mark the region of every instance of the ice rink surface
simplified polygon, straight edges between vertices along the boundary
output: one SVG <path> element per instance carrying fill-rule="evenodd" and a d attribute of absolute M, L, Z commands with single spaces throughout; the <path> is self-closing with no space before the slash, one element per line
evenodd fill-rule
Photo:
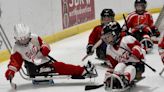
<path fill-rule="evenodd" d="M 105 71 L 106 71 L 106 68 L 100 66 L 96 66 L 98 73 L 98 77 L 94 79 L 77 80 L 67 79 L 58 79 L 54 80 L 55 84 L 56 85 L 51 86 L 49 85 L 45 85 L 33 86 L 31 81 L 29 81 L 22 79 L 18 72 L 15 76 L 13 82 L 17 84 L 17 89 L 16 91 L 12 89 L 11 88 L 8 80 L 7 82 L 4 75 L 7 68 L 8 60 L 7 62 L 1 63 L 0 64 L 0 92 L 85 92 L 84 87 L 91 82 L 95 82 L 95 84 L 99 84 L 103 83 Z M 102 62 L 95 59 L 96 55 L 90 56 L 83 62 L 81 60 L 86 54 L 86 47 L 88 39 L 88 37 L 91 31 L 87 31 L 87 32 L 82 33 L 65 39 L 55 43 L 51 44 L 51 48 L 52 50 L 50 54 L 53 57 L 59 61 L 65 62 L 66 63 L 79 65 L 80 64 L 82 66 L 87 63 L 88 59 L 89 60 L 94 63 L 98 63 Z M 161 61 L 160 57 L 158 53 L 158 49 L 157 45 L 155 45 L 153 50 L 152 53 L 146 55 L 146 63 L 155 68 L 157 72 L 156 73 L 152 72 L 149 68 L 146 67 L 146 69 L 144 75 L 146 78 L 138 83 L 137 84 L 134 88 L 131 89 L 127 92 L 163 92 L 164 90 L 164 77 L 160 76 L 159 75 L 160 70 L 161 71 L 164 66 Z M 90 92 L 106 92 L 103 86 L 101 88 L 93 90 L 87 91 Z M 155 21 L 158 16 L 158 14 L 154 14 L 153 17 Z M 121 25 L 124 21 L 119 21 Z"/>

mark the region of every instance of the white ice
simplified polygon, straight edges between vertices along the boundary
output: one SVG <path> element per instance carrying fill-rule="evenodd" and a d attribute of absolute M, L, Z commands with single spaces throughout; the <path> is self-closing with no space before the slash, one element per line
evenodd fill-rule
<path fill-rule="evenodd" d="M 86 54 L 86 47 L 89 35 L 91 31 L 92 30 L 85 32 L 68 38 L 55 43 L 51 44 L 52 51 L 51 51 L 50 55 L 59 61 L 60 61 L 71 64 L 82 65 L 87 64 L 85 63 L 89 60 L 93 62 L 94 63 L 98 63 L 102 62 L 95 59 L 96 55 L 90 56 L 83 62 L 81 60 Z M 99 84 L 103 83 L 105 71 L 107 69 L 99 66 L 95 67 L 97 68 L 99 76 L 97 78 L 93 79 L 78 80 L 66 79 L 58 79 L 54 80 L 55 84 L 54 86 L 46 85 L 33 86 L 31 82 L 32 81 L 23 80 L 19 74 L 20 73 L 16 73 L 13 82 L 17 84 L 17 86 L 18 86 L 16 91 L 21 92 L 68 92 L 85 92 L 84 87 L 91 82 L 95 82 L 95 84 Z M 130 92 L 163 92 L 164 90 L 164 77 L 160 76 L 159 77 L 159 73 L 164 67 L 161 61 L 160 57 L 158 53 L 158 49 L 157 45 L 155 45 L 153 50 L 152 53 L 146 55 L 146 63 L 155 68 L 157 72 L 156 73 L 152 72 L 149 68 L 146 67 L 146 69 L 144 75 L 146 78 L 138 83 L 137 82 L 137 86 L 131 89 Z M 4 75 L 7 68 L 8 60 L 7 62 L 1 63 L 0 64 L 0 92 L 15 92 L 10 86 L 9 81 L 6 80 Z M 106 92 L 103 86 L 101 88 L 93 90 L 88 91 L 90 92 Z M 158 16 L 158 14 L 153 15 L 155 21 Z M 121 24 L 125 21 L 119 21 Z"/>

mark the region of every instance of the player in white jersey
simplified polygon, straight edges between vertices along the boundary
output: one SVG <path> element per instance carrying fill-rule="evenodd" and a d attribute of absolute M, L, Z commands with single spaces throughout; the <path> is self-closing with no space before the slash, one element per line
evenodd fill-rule
<path fill-rule="evenodd" d="M 32 68 L 28 68 L 26 67 L 28 72 L 32 72 L 34 73 L 30 73 L 36 75 L 43 71 L 40 67 L 50 66 L 52 69 L 53 67 L 52 72 L 57 73 L 60 75 L 68 75 L 77 76 L 82 76 L 86 78 L 88 77 L 92 78 L 93 71 L 95 70 L 94 65 L 88 63 L 89 65 L 83 67 L 79 66 L 72 65 L 70 64 L 66 64 L 62 62 L 57 61 L 53 61 L 48 58 L 49 57 L 50 47 L 48 44 L 44 43 L 42 39 L 38 36 L 34 34 L 31 34 L 30 30 L 28 26 L 24 24 L 18 24 L 14 26 L 14 38 L 16 41 L 12 52 L 10 57 L 10 61 L 8 65 L 8 68 L 5 74 L 7 80 L 12 79 L 14 76 L 15 72 L 19 71 L 22 66 L 23 61 L 24 62 L 30 66 L 27 66 Z M 38 68 L 40 69 L 36 70 L 34 69 Z M 95 77 L 98 75 L 94 76 Z M 34 75 L 30 75 L 32 76 Z"/>
<path fill-rule="evenodd" d="M 108 25 L 103 28 L 102 39 L 102 40 L 108 44 L 107 49 L 107 53 L 106 51 L 107 57 L 107 63 L 110 63 L 110 69 L 106 72 L 105 83 L 109 85 L 111 83 L 110 80 L 112 74 L 114 74 L 120 77 L 125 84 L 125 85 L 128 84 L 134 80 L 135 78 L 138 79 L 142 77 L 142 73 L 144 72 L 144 65 L 139 61 L 143 59 L 144 59 L 144 51 L 141 47 L 141 44 L 133 37 L 129 35 L 130 36 L 127 36 L 121 37 L 120 34 L 121 29 L 119 25 L 118 27 L 116 24 L 116 22 L 110 22 Z M 113 85 L 117 87 L 115 88 L 120 88 L 121 86 L 118 81 L 119 80 L 114 80 L 117 81 Z"/>

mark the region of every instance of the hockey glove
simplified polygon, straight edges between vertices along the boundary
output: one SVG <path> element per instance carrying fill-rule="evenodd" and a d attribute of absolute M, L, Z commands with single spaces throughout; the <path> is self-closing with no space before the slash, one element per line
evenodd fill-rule
<path fill-rule="evenodd" d="M 8 69 L 5 74 L 6 79 L 9 80 L 9 79 L 14 77 L 15 73 L 16 72 L 10 69 Z"/>
<path fill-rule="evenodd" d="M 157 37 L 161 36 L 160 35 L 160 32 L 158 31 L 155 32 L 157 33 L 153 34 Z"/>
<path fill-rule="evenodd" d="M 87 54 L 91 55 L 95 52 L 93 50 L 92 52 L 93 45 L 88 45 L 87 48 Z"/>
<path fill-rule="evenodd" d="M 48 56 L 48 55 L 50 51 L 50 50 L 47 45 L 42 45 L 40 50 L 41 50 L 42 55 L 44 56 Z"/>
<path fill-rule="evenodd" d="M 132 55 L 133 55 L 138 59 L 140 60 L 145 58 L 144 57 L 144 56 L 140 47 L 138 46 L 134 46 L 132 49 L 132 53 L 131 51 Z"/>

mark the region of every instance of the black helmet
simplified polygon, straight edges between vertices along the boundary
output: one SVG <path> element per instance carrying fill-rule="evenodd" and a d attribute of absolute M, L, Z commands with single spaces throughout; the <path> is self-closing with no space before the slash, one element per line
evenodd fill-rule
<path fill-rule="evenodd" d="M 136 10 L 136 14 L 137 13 L 142 15 L 144 12 L 147 6 L 147 2 L 144 0 L 136 0 L 134 5 Z M 140 7 L 137 6 L 140 5 Z M 138 8 L 137 9 L 137 7 L 138 7 Z M 142 8 L 141 9 L 141 7 L 142 7 Z"/>
<path fill-rule="evenodd" d="M 114 21 L 115 22 L 111 22 L 109 23 L 105 26 L 104 27 L 102 33 L 102 35 L 106 35 L 105 34 L 114 32 L 113 35 L 118 35 L 120 33 L 121 29 L 120 25 L 118 24 L 120 23 L 118 23 Z"/>
<path fill-rule="evenodd" d="M 115 14 L 112 9 L 103 9 L 103 11 L 101 13 L 101 17 L 105 17 L 106 16 L 110 17 L 110 16 L 114 17 L 115 15 Z"/>
<path fill-rule="evenodd" d="M 145 0 L 136 0 L 135 3 L 135 4 L 140 3 L 148 4 L 147 3 L 147 1 Z"/>
<path fill-rule="evenodd" d="M 121 29 L 120 25 L 118 24 L 120 23 L 118 23 L 114 21 L 115 22 L 110 22 L 109 24 L 105 25 L 102 32 L 102 37 L 104 35 L 105 38 L 105 35 L 112 34 L 113 36 L 113 44 L 114 44 L 118 43 L 120 35 Z"/>

